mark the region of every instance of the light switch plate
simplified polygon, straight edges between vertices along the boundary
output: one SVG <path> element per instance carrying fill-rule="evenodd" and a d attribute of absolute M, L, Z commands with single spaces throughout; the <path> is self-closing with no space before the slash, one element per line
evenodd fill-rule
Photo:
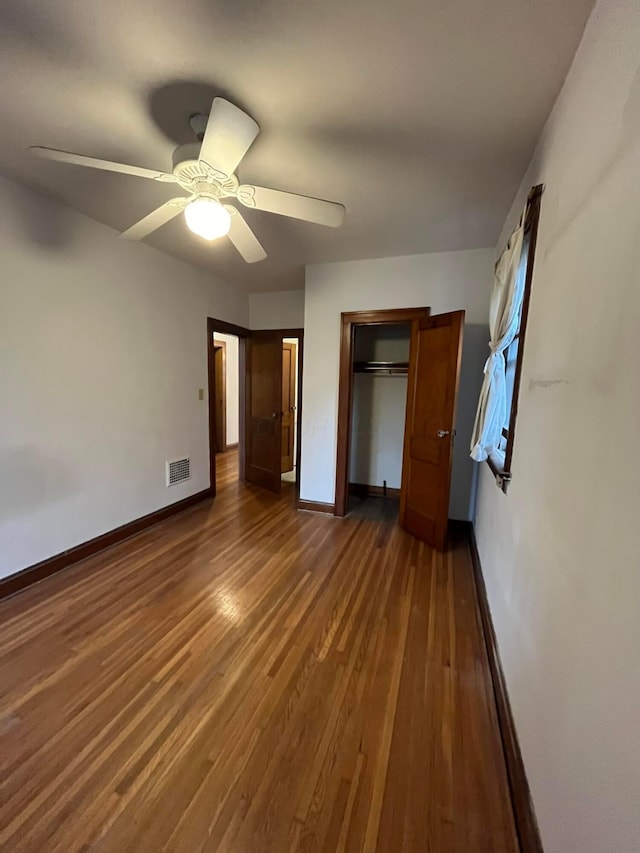
<path fill-rule="evenodd" d="M 204 390 L 203 388 L 199 388 L 198 391 L 198 398 L 200 401 L 204 400 Z"/>

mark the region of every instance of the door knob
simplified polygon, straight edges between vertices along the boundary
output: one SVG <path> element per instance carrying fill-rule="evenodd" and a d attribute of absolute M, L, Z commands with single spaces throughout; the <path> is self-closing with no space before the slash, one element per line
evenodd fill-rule
<path fill-rule="evenodd" d="M 441 429 L 437 431 L 437 437 L 440 438 L 444 437 L 450 434 L 450 430 L 441 430 Z"/>

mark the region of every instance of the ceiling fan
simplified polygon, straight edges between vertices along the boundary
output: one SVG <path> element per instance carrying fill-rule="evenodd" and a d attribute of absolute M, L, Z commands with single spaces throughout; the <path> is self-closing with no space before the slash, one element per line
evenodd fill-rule
<path fill-rule="evenodd" d="M 119 235 L 129 239 L 142 239 L 184 211 L 186 223 L 192 232 L 210 241 L 227 235 L 245 261 L 251 263 L 265 259 L 266 252 L 237 208 L 222 201 L 234 198 L 246 207 L 333 227 L 341 226 L 345 212 L 344 206 L 338 203 L 252 185 L 240 184 L 235 174 L 238 166 L 260 131 L 259 125 L 247 114 L 224 98 L 214 98 L 210 115 L 196 114 L 189 119 L 197 141 L 179 146 L 173 153 L 171 174 L 34 145 L 30 150 L 38 157 L 92 168 L 128 174 L 161 182 L 178 184 L 189 195 L 172 198 Z"/>

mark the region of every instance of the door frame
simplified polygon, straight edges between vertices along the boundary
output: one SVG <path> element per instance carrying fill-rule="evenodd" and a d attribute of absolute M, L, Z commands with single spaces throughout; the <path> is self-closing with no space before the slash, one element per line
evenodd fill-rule
<path fill-rule="evenodd" d="M 282 340 L 287 337 L 298 339 L 297 354 L 297 401 L 298 399 L 296 430 L 296 453 L 295 460 L 296 476 L 294 498 L 294 506 L 298 507 L 300 500 L 300 482 L 302 451 L 302 444 L 301 437 L 303 397 L 302 390 L 304 351 L 304 328 L 281 328 L 277 329 L 253 330 L 249 336 L 258 336 L 262 333 L 271 335 L 278 334 Z"/>
<path fill-rule="evenodd" d="M 248 338 L 259 335 L 261 330 L 253 330 L 215 318 L 207 317 L 207 355 L 208 393 L 208 421 L 210 492 L 213 497 L 216 493 L 216 470 L 215 455 L 216 437 L 214 333 L 230 334 L 239 338 L 239 480 L 245 480 L 246 408 L 246 342 Z M 296 337 L 300 341 L 297 350 L 297 361 L 298 405 L 296 431 L 296 464 L 295 503 L 299 504 L 302 449 L 301 433 L 303 396 L 302 387 L 304 352 L 304 328 L 284 328 L 264 331 L 275 332 L 282 337 Z"/>
<path fill-rule="evenodd" d="M 299 367 L 298 362 L 298 352 L 300 345 L 300 341 L 298 338 L 296 344 L 288 343 L 283 335 L 282 344 L 284 354 L 284 348 L 288 346 L 295 349 L 295 371 L 296 381 L 294 387 L 294 401 L 298 404 L 298 385 L 297 380 Z M 293 467 L 297 469 L 297 424 L 299 419 L 298 416 L 298 407 L 297 405 L 293 407 L 294 409 L 294 422 L 296 427 L 293 440 L 296 450 L 296 454 L 292 454 Z M 284 389 L 284 380 L 283 382 L 283 391 Z M 284 412 L 281 417 L 284 418 Z M 292 469 L 286 469 L 289 471 Z M 283 471 L 282 473 L 287 473 Z"/>
<path fill-rule="evenodd" d="M 342 517 L 347 514 L 349 491 L 349 461 L 351 445 L 351 417 L 353 386 L 353 351 L 355 339 L 355 329 L 359 326 L 382 325 L 393 325 L 401 323 L 412 323 L 412 333 L 420 320 L 430 316 L 431 311 L 430 307 L 419 307 L 368 311 L 342 312 L 341 321 L 339 384 L 337 427 L 336 476 L 334 516 Z"/>
<path fill-rule="evenodd" d="M 227 449 L 227 412 L 226 389 L 227 346 L 225 341 L 215 340 L 215 332 L 214 334 L 214 363 L 217 350 L 221 350 L 221 360 L 222 364 L 221 379 L 221 395 L 223 404 L 222 407 L 221 430 L 221 445 L 223 449 L 217 452 L 225 452 Z M 214 388 L 216 398 L 218 389 Z M 216 437 L 216 446 L 218 445 L 217 436 Z M 218 426 L 216 421 L 216 427 Z"/>
<path fill-rule="evenodd" d="M 230 334 L 238 337 L 239 345 L 239 436 L 243 438 L 239 439 L 239 479 L 244 480 L 245 462 L 244 426 L 245 422 L 245 353 L 246 339 L 251 336 L 251 331 L 246 328 L 211 317 L 207 317 L 207 364 L 208 386 L 208 427 L 210 492 L 213 497 L 216 493 L 216 422 L 215 399 L 215 364 L 214 337 L 215 333 Z"/>
<path fill-rule="evenodd" d="M 296 475 L 294 495 L 294 505 L 297 509 L 300 499 L 300 486 L 301 470 L 302 448 L 302 415 L 303 399 L 302 386 L 303 374 L 304 334 L 304 328 L 296 329 L 284 329 L 278 330 L 281 334 L 283 339 L 287 337 L 298 339 L 297 352 L 297 391 L 296 432 L 296 448 L 295 461 Z"/>

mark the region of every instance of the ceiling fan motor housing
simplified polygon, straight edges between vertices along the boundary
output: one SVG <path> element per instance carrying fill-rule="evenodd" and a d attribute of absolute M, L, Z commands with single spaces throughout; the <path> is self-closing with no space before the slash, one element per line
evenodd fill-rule
<path fill-rule="evenodd" d="M 220 197 L 235 196 L 238 188 L 238 180 L 234 175 L 228 176 L 211 166 L 206 162 L 198 159 L 201 146 L 199 142 L 182 145 L 175 149 L 172 157 L 173 173 L 178 183 L 187 191 L 192 194 L 205 192 L 209 195 Z"/>
<path fill-rule="evenodd" d="M 201 146 L 201 142 L 192 142 L 178 146 L 173 152 L 172 157 L 172 163 L 174 174 L 179 166 L 184 165 L 190 162 L 198 162 Z"/>

